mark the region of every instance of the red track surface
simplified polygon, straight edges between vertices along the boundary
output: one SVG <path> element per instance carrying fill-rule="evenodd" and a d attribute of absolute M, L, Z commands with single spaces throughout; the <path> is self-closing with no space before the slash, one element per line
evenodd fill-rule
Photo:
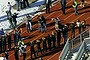
<path fill-rule="evenodd" d="M 50 20 L 55 17 L 59 17 L 65 25 L 65 23 L 68 23 L 74 21 L 74 22 L 78 20 L 82 21 L 83 20 L 85 19 L 87 24 L 89 24 L 90 22 L 89 18 L 90 20 L 90 7 L 89 9 L 90 5 L 89 4 L 84 7 L 86 8 L 79 7 L 81 6 L 78 7 L 79 11 L 78 10 L 79 14 L 80 15 L 75 16 L 74 13 L 74 9 L 71 7 L 70 6 L 72 5 L 73 1 L 72 0 L 68 0 L 67 2 L 67 6 L 68 8 L 66 10 L 66 15 L 63 15 L 60 7 L 60 2 L 56 2 L 54 5 L 56 6 L 52 6 L 50 10 L 52 12 L 49 14 L 44 13 L 41 15 L 44 15 L 47 20 L 47 22 L 46 20 L 47 24 L 51 24 L 49 23 L 54 22 Z M 54 23 L 52 26 L 48 26 L 47 28 L 47 32 L 45 33 L 38 32 L 38 30 L 33 31 L 29 33 L 28 34 L 25 27 L 23 24 L 22 31 L 21 35 L 24 36 L 34 36 L 29 39 L 24 40 L 25 44 L 26 43 L 30 41 L 36 40 L 44 36 L 47 36 L 47 34 L 51 34 L 52 31 L 54 31 Z M 58 60 L 59 56 L 61 51 L 58 52 L 53 54 L 49 54 L 49 55 L 43 57 L 43 60 Z M 15 60 L 14 57 L 14 51 L 10 51 L 9 54 L 9 60 Z M 30 51 L 28 46 L 27 49 L 27 60 L 30 60 Z M 37 21 L 37 16 L 35 16 L 33 20 L 33 22 Z M 35 24 L 34 23 L 33 28 L 37 28 L 38 26 L 39 25 Z M 23 60 L 23 57 L 20 57 L 20 60 Z M 70 38 L 70 33 L 69 36 Z"/>

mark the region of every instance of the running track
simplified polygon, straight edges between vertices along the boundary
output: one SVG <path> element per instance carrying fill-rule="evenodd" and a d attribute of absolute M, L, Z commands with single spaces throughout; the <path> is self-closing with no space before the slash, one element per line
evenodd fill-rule
<path fill-rule="evenodd" d="M 83 8 L 79 6 L 78 9 L 79 9 L 78 13 L 79 11 L 79 15 L 75 16 L 74 13 L 74 11 L 72 7 L 71 6 L 73 2 L 72 0 L 67 0 L 67 6 L 68 8 L 66 10 L 66 15 L 63 15 L 61 10 L 60 3 L 58 2 L 55 3 L 54 6 L 52 6 L 50 10 L 51 10 L 51 13 L 50 14 L 46 14 L 45 11 L 43 11 L 44 13 L 40 15 L 44 15 L 47 20 L 48 21 L 46 21 L 48 25 L 47 30 L 47 32 L 45 33 L 38 32 L 38 30 L 33 31 L 29 33 L 27 33 L 26 29 L 24 25 L 24 23 L 21 28 L 22 30 L 22 31 L 21 35 L 24 36 L 34 36 L 29 38 L 29 39 L 24 40 L 25 44 L 26 43 L 30 41 L 36 40 L 42 37 L 47 36 L 47 34 L 51 34 L 52 31 L 54 31 L 54 24 L 51 26 L 49 26 L 51 22 L 52 24 L 53 22 L 51 19 L 55 17 L 59 17 L 61 20 L 63 24 L 68 23 L 73 21 L 74 22 L 78 20 L 82 21 L 83 20 L 85 19 L 87 24 L 89 24 L 90 22 L 90 7 L 89 9 L 90 5 L 89 4 L 87 5 Z M 59 52 L 45 56 L 42 58 L 45 60 L 58 60 L 58 58 L 60 54 L 61 51 L 59 51 Z M 14 57 L 13 53 L 14 55 L 14 51 L 13 50 L 9 52 L 9 60 L 15 60 Z M 30 54 L 29 47 L 27 47 L 27 48 L 27 60 L 30 60 L 30 55 L 29 52 Z M 37 24 L 33 24 L 33 29 L 37 28 L 39 26 Z M 33 22 L 37 22 L 37 17 L 36 15 L 33 19 Z M 22 60 L 23 57 L 20 57 L 20 60 Z"/>

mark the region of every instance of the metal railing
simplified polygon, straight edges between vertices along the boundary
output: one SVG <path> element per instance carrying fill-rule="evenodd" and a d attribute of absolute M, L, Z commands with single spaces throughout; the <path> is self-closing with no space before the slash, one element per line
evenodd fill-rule
<path fill-rule="evenodd" d="M 72 51 L 77 50 L 78 52 L 78 49 L 76 48 L 80 47 L 84 39 L 84 38 L 88 38 L 90 36 L 89 31 L 90 33 L 90 28 L 87 29 L 77 36 L 71 40 L 67 41 L 59 57 L 59 60 L 68 60 L 70 58 L 64 58 L 68 56 L 66 55 L 70 56 L 70 54 L 68 54 L 68 51 L 73 52 L 71 53 L 75 53 Z M 69 47 L 68 48 L 68 46 L 69 46 Z"/>
<path fill-rule="evenodd" d="M 89 38 L 85 38 L 82 44 L 81 45 L 76 57 L 75 56 L 75 60 L 82 60 L 80 59 L 85 60 L 87 59 L 85 58 L 88 57 L 88 50 L 90 50 L 86 47 L 88 47 L 88 44 L 90 44 L 90 36 Z M 86 53 L 86 56 L 85 55 Z"/>
<path fill-rule="evenodd" d="M 62 54 L 61 52 L 60 60 L 64 60 L 66 58 L 67 54 L 70 49 L 70 43 L 71 42 L 67 41 L 64 48 L 63 49 Z"/>

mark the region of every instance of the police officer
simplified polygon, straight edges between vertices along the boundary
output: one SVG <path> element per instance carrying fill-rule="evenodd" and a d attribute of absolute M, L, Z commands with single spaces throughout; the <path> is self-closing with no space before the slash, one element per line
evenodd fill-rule
<path fill-rule="evenodd" d="M 74 1 L 73 5 L 72 5 L 75 11 L 75 15 L 78 15 L 78 8 L 77 10 L 78 4 L 77 0 L 74 0 Z"/>
<path fill-rule="evenodd" d="M 46 13 L 50 13 L 50 10 L 51 0 L 45 0 L 46 6 Z"/>
<path fill-rule="evenodd" d="M 63 13 L 63 14 L 67 14 L 65 13 L 66 5 L 66 0 L 60 0 L 61 5 Z"/>

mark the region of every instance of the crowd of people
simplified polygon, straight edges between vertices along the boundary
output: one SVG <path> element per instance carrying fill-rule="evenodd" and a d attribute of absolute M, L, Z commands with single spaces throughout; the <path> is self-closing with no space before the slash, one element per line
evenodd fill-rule
<path fill-rule="evenodd" d="M 28 46 L 30 46 L 30 55 L 31 59 L 39 57 L 40 52 L 42 56 L 49 51 L 51 51 L 57 47 L 59 47 L 60 46 L 62 41 L 61 40 L 62 37 L 64 42 L 63 43 L 65 46 L 67 39 L 68 41 L 68 32 L 71 32 L 71 37 L 70 39 L 74 38 L 76 34 L 75 33 L 77 28 L 78 30 L 78 34 L 79 34 L 84 31 L 85 31 L 86 27 L 86 22 L 84 19 L 83 21 L 77 20 L 76 22 L 66 23 L 68 24 L 63 24 L 61 20 L 57 17 L 55 18 L 53 18 L 52 21 L 54 21 L 55 29 L 51 34 L 48 34 L 48 35 L 37 40 L 31 41 L 30 41 Z M 11 25 L 13 26 L 11 27 L 14 27 L 13 37 L 11 33 L 4 33 L 3 29 L 0 30 L 0 53 L 5 52 L 5 56 L 7 60 L 9 55 L 7 50 L 11 50 L 12 48 L 12 40 L 14 43 L 14 47 L 15 45 L 14 51 L 14 55 L 16 60 L 19 60 L 19 56 L 22 56 L 23 54 L 23 60 L 27 59 L 26 58 L 27 53 L 26 51 L 27 45 L 24 44 L 23 40 L 22 40 L 20 35 L 21 33 L 20 29 L 16 28 L 17 26 L 17 22 L 16 17 L 17 19 L 17 15 L 16 13 L 12 14 L 11 12 L 11 8 L 8 8 L 10 9 L 6 12 Z M 47 27 L 46 18 L 42 15 L 43 16 L 38 16 L 38 28 L 39 32 L 43 32 L 42 33 L 47 31 Z M 31 23 L 33 23 L 32 20 L 32 16 L 31 16 L 28 14 L 27 14 L 25 23 L 27 32 L 29 32 L 33 31 L 33 27 L 32 29 L 33 24 Z M 15 0 L 17 1 L 17 6 L 19 11 L 20 9 L 19 10 L 20 5 L 18 4 L 21 4 L 21 10 L 24 6 L 25 9 L 26 5 L 29 7 L 29 5 L 28 0 Z M 62 0 L 60 1 L 61 3 L 63 14 L 67 14 L 65 13 L 66 5 L 66 0 Z M 51 0 L 46 0 L 46 13 L 50 13 L 50 6 Z M 75 9 L 75 13 L 77 16 L 77 10 L 78 2 L 77 4 L 76 0 L 74 1 L 74 5 L 72 5 Z M 81 6 L 82 4 L 83 6 L 84 8 L 84 4 L 82 0 Z M 10 3 L 8 1 L 8 3 L 10 7 Z M 22 8 L 22 4 L 24 5 Z M 33 56 L 34 54 L 34 58 Z"/>

